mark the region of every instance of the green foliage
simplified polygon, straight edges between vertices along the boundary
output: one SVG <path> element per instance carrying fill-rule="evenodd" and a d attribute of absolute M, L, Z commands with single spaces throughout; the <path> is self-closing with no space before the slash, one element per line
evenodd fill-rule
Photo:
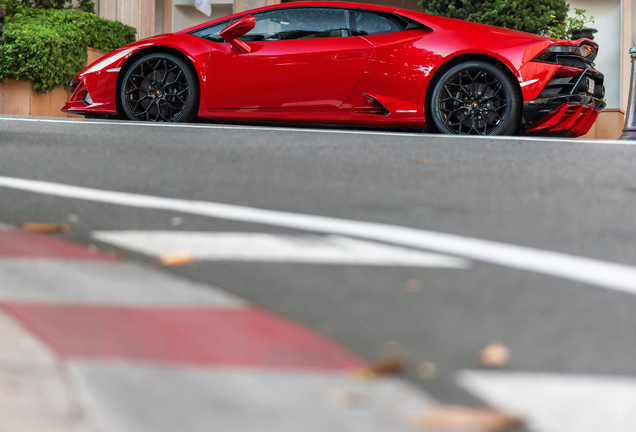
<path fill-rule="evenodd" d="M 137 30 L 120 22 L 103 19 L 92 13 L 65 9 L 29 9 L 20 4 L 12 4 L 12 14 L 5 16 L 5 36 L 0 42 L 0 80 L 5 81 L 9 78 L 33 80 L 35 91 L 42 93 L 67 84 L 85 65 L 87 58 L 86 50 L 88 46 L 108 52 L 134 41 Z"/>
<path fill-rule="evenodd" d="M 587 24 L 594 23 L 594 16 L 587 17 L 585 14 L 586 10 L 577 8 L 573 9 L 575 13 L 574 17 L 567 17 L 565 20 L 557 22 L 555 26 L 551 28 L 549 36 L 558 39 L 570 39 L 574 33 L 587 27 Z"/>
<path fill-rule="evenodd" d="M 19 3 L 17 3 L 13 0 L 0 0 L 0 4 L 4 9 L 7 17 L 15 14 L 19 5 Z M 6 16 L 5 19 L 6 21 Z"/>
<path fill-rule="evenodd" d="M 569 7 L 565 0 L 421 0 L 418 4 L 427 13 L 491 25 L 538 34 L 547 34 L 550 28 L 565 20 Z"/>
<path fill-rule="evenodd" d="M 76 0 L 74 5 L 72 0 L 4 0 L 0 2 L 6 11 L 7 15 L 13 15 L 20 6 L 28 9 L 32 8 L 45 9 L 71 9 L 94 13 L 95 11 L 95 4 L 90 0 Z"/>
<path fill-rule="evenodd" d="M 76 5 L 75 6 L 71 5 L 68 6 L 69 9 L 74 9 L 86 12 L 95 13 L 95 5 L 92 1 L 88 0 L 78 0 Z"/>

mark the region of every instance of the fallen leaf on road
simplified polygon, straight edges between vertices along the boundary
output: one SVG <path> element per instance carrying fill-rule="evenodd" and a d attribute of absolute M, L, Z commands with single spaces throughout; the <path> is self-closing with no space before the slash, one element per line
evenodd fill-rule
<path fill-rule="evenodd" d="M 46 223 L 39 223 L 25 222 L 22 227 L 24 231 L 50 233 L 68 232 L 70 230 L 70 226 L 68 224 Z"/>
<path fill-rule="evenodd" d="M 510 351 L 504 344 L 495 343 L 487 346 L 480 352 L 481 364 L 485 366 L 501 366 L 509 362 L 510 358 Z"/>
<path fill-rule="evenodd" d="M 428 362 L 421 362 L 417 367 L 417 373 L 418 377 L 424 380 L 428 380 L 434 378 L 436 374 L 436 367 L 434 363 Z"/>
<path fill-rule="evenodd" d="M 415 293 L 421 291 L 422 286 L 422 282 L 420 280 L 416 279 L 411 279 L 407 281 L 406 286 L 407 291 Z"/>
<path fill-rule="evenodd" d="M 520 418 L 499 412 L 495 410 L 487 408 L 476 408 L 460 406 L 439 406 L 424 411 L 411 416 L 410 423 L 412 427 L 424 429 L 427 428 L 434 428 L 444 430 L 467 430 L 483 432 L 493 432 L 504 431 L 520 426 L 524 423 Z"/>
<path fill-rule="evenodd" d="M 4 394 L 12 396 L 16 396 L 20 394 L 23 390 L 23 384 L 19 378 L 14 376 L 6 376 L 2 381 L 0 388 Z"/>
<path fill-rule="evenodd" d="M 395 341 L 388 341 L 383 344 L 382 351 L 383 357 L 388 358 L 394 358 L 402 356 L 403 352 L 402 347 L 399 342 Z"/>
<path fill-rule="evenodd" d="M 419 163 L 426 164 L 430 163 L 430 160 L 428 159 L 409 159 L 409 162 Z"/>
<path fill-rule="evenodd" d="M 165 254 L 159 258 L 160 263 L 165 266 L 180 266 L 189 264 L 195 261 L 195 258 L 193 254 L 189 252 L 174 252 Z"/>
<path fill-rule="evenodd" d="M 328 391 L 326 395 L 327 400 L 331 403 L 335 405 L 342 406 L 351 406 L 359 404 L 362 398 L 362 393 L 358 391 L 350 389 L 342 388 L 333 388 Z"/>
<path fill-rule="evenodd" d="M 377 362 L 371 363 L 366 366 L 354 369 L 353 372 L 358 376 L 365 379 L 374 379 L 380 376 L 397 373 L 403 370 L 407 363 L 406 359 L 403 357 L 396 357 L 383 360 Z"/>
<path fill-rule="evenodd" d="M 119 247 L 117 247 L 117 248 L 109 250 L 109 252 L 113 257 L 118 258 L 123 258 L 127 256 L 129 252 L 129 250 L 125 248 Z"/>

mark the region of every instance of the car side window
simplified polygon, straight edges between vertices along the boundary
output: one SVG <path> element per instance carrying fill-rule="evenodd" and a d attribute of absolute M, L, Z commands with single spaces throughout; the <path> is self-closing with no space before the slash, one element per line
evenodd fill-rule
<path fill-rule="evenodd" d="M 386 16 L 371 12 L 365 11 L 357 10 L 353 12 L 355 25 L 353 31 L 353 36 L 359 36 L 372 35 L 395 32 L 402 30 L 393 20 Z"/>
<path fill-rule="evenodd" d="M 218 35 L 223 29 L 229 25 L 231 21 L 228 20 L 196 31 L 192 33 L 195 36 L 210 40 L 214 42 L 225 42 L 223 38 Z"/>
<path fill-rule="evenodd" d="M 244 42 L 255 41 L 267 41 L 324 38 L 343 37 L 350 36 L 349 13 L 348 9 L 304 7 L 300 8 L 287 8 L 255 14 L 256 22 L 256 27 L 241 38 Z"/>

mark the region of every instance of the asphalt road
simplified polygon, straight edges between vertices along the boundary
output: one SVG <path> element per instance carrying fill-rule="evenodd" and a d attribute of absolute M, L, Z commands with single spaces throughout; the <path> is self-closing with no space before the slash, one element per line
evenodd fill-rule
<path fill-rule="evenodd" d="M 387 341 L 397 342 L 411 361 L 405 376 L 445 403 L 476 403 L 475 399 L 456 384 L 456 371 L 480 368 L 478 352 L 492 342 L 505 344 L 512 353 L 510 362 L 496 370 L 544 372 L 587 375 L 636 376 L 636 292 L 612 288 L 613 272 L 606 275 L 604 283 L 554 275 L 548 271 L 528 271 L 514 265 L 514 249 L 504 250 L 500 265 L 476 251 L 463 253 L 462 238 L 486 240 L 536 249 L 539 257 L 546 251 L 636 266 L 636 146 L 572 140 L 457 138 L 422 134 L 319 129 L 253 127 L 201 123 L 183 127 L 108 121 L 44 121 L 6 116 L 0 118 L 0 176 L 151 196 L 230 204 L 243 207 L 375 223 L 460 236 L 452 256 L 468 260 L 468 269 L 397 265 L 344 265 L 287 262 L 199 261 L 172 271 L 212 284 L 307 325 L 331 337 L 368 359 L 381 358 Z M 93 239 L 95 231 L 146 230 L 325 235 L 323 229 L 296 229 L 283 223 L 248 222 L 167 209 L 143 208 L 50 195 L 0 186 L 0 222 L 19 225 L 25 222 L 69 222 L 72 228 L 64 237 L 108 249 L 115 246 Z M 421 361 L 435 364 L 435 376 L 423 380 L 416 372 Z M 129 253 L 134 260 L 153 262 L 147 254 Z M 374 238 L 373 226 L 368 226 L 368 241 L 392 242 Z M 585 261 L 575 265 L 574 272 L 586 273 Z M 431 246 L 430 253 L 445 253 Z"/>

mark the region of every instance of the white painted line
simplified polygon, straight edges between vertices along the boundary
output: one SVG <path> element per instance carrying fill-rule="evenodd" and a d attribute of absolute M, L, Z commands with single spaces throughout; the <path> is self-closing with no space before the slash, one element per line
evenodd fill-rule
<path fill-rule="evenodd" d="M 410 414 L 427 410 L 439 403 L 426 393 L 407 382 L 390 378 L 363 381 L 345 373 L 261 370 L 242 368 L 178 368 L 157 365 L 85 361 L 71 363 L 71 371 L 77 379 L 79 392 L 90 405 L 106 431 L 136 432 L 204 432 L 217 431 L 240 432 L 414 432 L 407 426 Z"/>
<path fill-rule="evenodd" d="M 79 264 L 75 261 L 50 259 L 40 260 L 35 264 L 32 260 L 14 259 L 0 259 L 0 300 L 19 301 L 31 301 L 55 303 L 92 304 L 160 306 L 179 305 L 215 307 L 236 309 L 245 307 L 244 301 L 215 287 L 195 282 L 173 274 L 143 267 L 132 263 L 122 262 L 83 262 Z"/>
<path fill-rule="evenodd" d="M 338 236 L 290 235 L 255 233 L 229 233 L 154 231 L 110 231 L 93 233 L 93 238 L 101 241 L 155 257 L 180 251 L 192 254 L 198 260 L 229 261 L 278 262 L 348 265 L 396 266 L 466 268 L 471 265 L 464 259 L 435 254 L 378 243 L 347 238 Z"/>
<path fill-rule="evenodd" d="M 10 315 L 0 312 L 0 339 L 2 348 L 0 352 L 0 382 L 5 383 L 0 394 L 0 405 L 2 414 L 0 418 L 0 431 L 61 431 L 88 432 L 102 430 L 95 425 L 90 417 L 84 400 L 79 397 L 74 381 L 69 377 L 68 370 L 59 360 L 53 350 Z"/>
<path fill-rule="evenodd" d="M 35 337 L 32 333 L 28 331 L 13 317 L 6 312 L 0 311 L 0 341 L 2 341 L 2 348 L 0 351 L 0 371 L 7 368 L 12 363 L 14 367 L 21 367 L 23 371 L 31 368 L 26 366 L 34 366 L 39 365 L 51 369 L 55 368 L 56 357 L 54 352 L 42 341 Z M 0 396 L 3 403 L 3 416 L 9 413 L 8 408 L 4 403 L 8 402 L 7 394 Z M 5 417 L 0 424 L 7 425 Z M 17 398 L 24 400 L 24 398 Z"/>
<path fill-rule="evenodd" d="M 119 127 L 132 126 L 136 128 L 143 127 L 198 129 L 243 130 L 287 132 L 298 132 L 349 135 L 370 135 L 394 137 L 415 137 L 424 140 L 432 138 L 460 140 L 483 140 L 533 142 L 545 142 L 546 138 L 551 143 L 610 145 L 636 145 L 636 141 L 624 140 L 588 140 L 564 138 L 512 136 L 464 136 L 452 135 L 396 132 L 357 130 L 319 129 L 288 127 L 246 126 L 205 124 L 162 123 L 127 121 L 112 121 L 104 120 L 100 121 L 76 119 L 71 120 L 13 117 L 0 117 L 0 121 L 16 121 L 86 125 L 115 125 Z M 399 145 L 399 141 L 392 144 Z"/>
<path fill-rule="evenodd" d="M 568 279 L 620 291 L 636 294 L 636 267 L 560 253 L 484 240 L 393 225 L 260 209 L 220 203 L 167 198 L 87 188 L 62 184 L 0 176 L 0 186 L 49 195 L 142 208 L 167 210 L 231 220 L 318 232 L 323 232 L 363 238 L 417 248 L 427 249 L 509 267 Z"/>
<path fill-rule="evenodd" d="M 630 377 L 571 375 L 542 373 L 518 372 L 462 371 L 457 375 L 457 380 L 460 385 L 489 404 L 504 411 L 521 416 L 528 422 L 529 430 L 545 432 L 633 432 L 636 424 L 636 379 Z"/>

